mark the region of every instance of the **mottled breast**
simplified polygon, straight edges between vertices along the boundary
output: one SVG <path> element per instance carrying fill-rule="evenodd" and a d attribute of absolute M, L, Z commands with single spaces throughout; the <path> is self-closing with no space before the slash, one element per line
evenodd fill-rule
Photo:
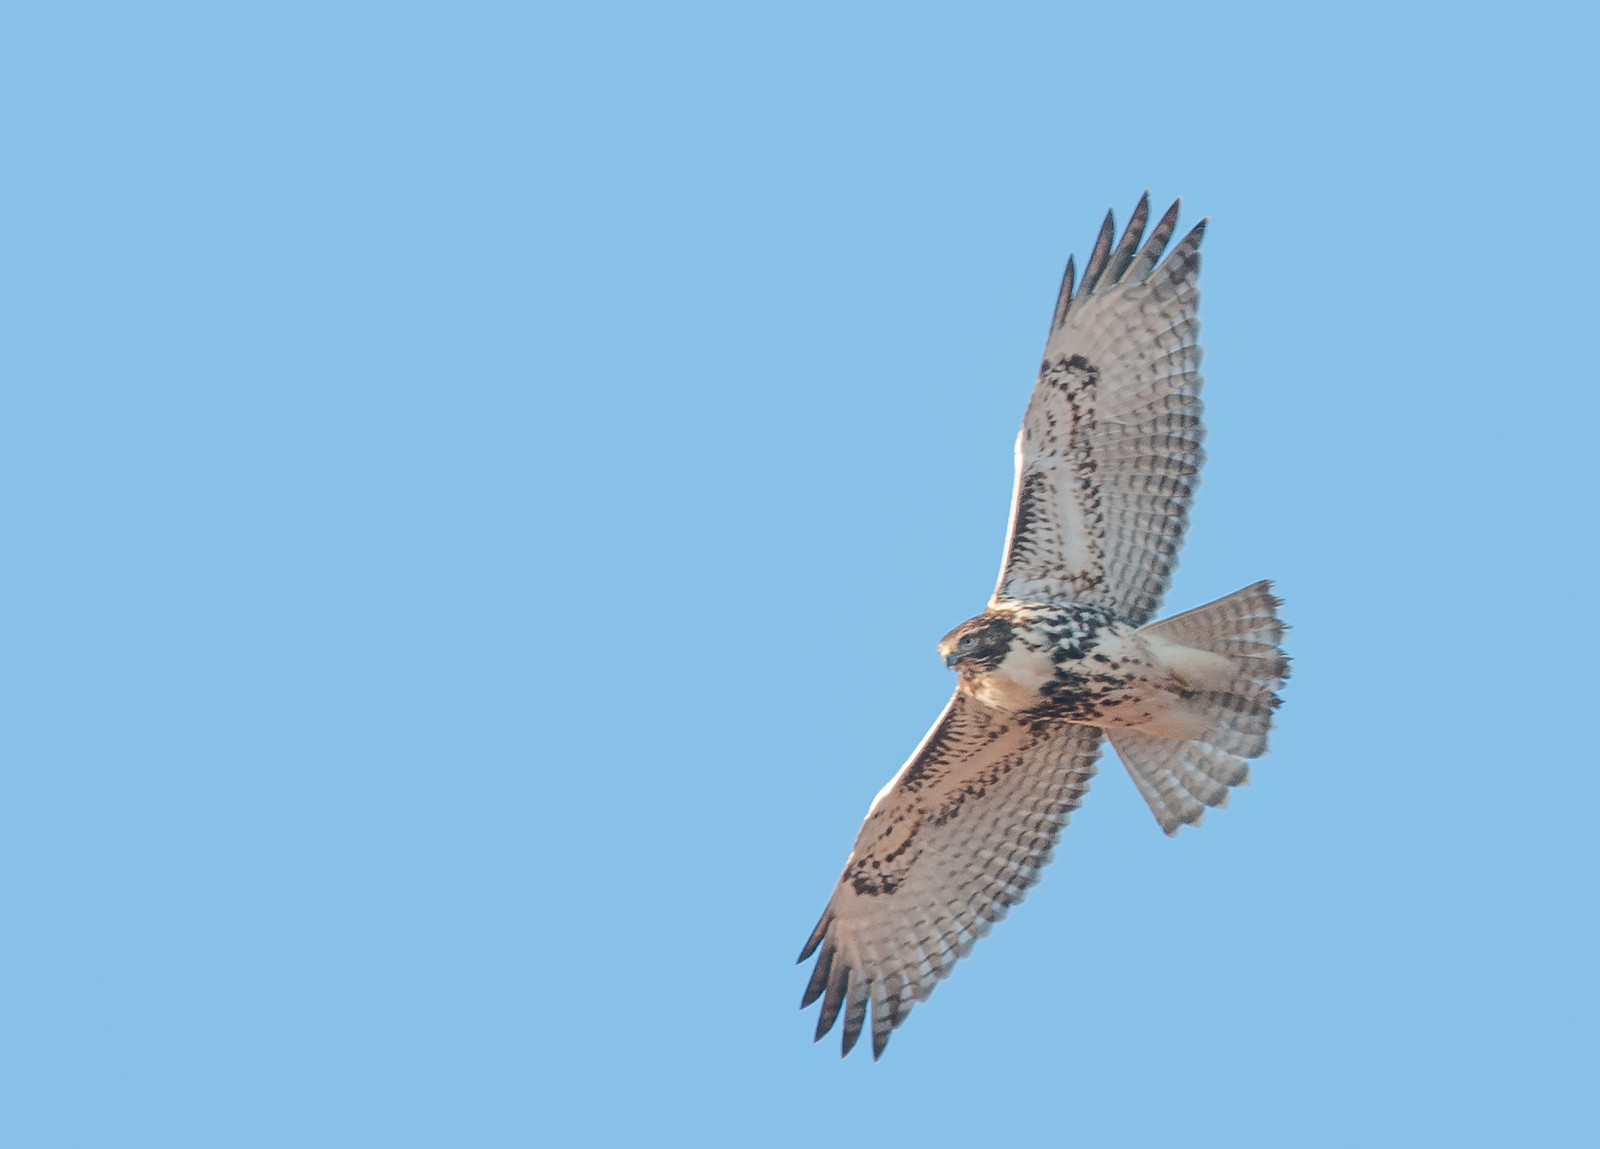
<path fill-rule="evenodd" d="M 1091 659 L 1099 642 L 1120 627 L 1105 609 L 1082 604 L 1055 606 L 1017 604 L 995 609 L 1005 611 L 1012 624 L 1010 641 L 1003 657 L 995 665 L 975 666 L 963 674 L 963 687 L 979 701 L 992 707 L 1017 712 L 1038 712 L 1042 706 L 1051 712 L 1040 717 L 1069 717 L 1062 709 L 1062 692 L 1077 665 Z"/>

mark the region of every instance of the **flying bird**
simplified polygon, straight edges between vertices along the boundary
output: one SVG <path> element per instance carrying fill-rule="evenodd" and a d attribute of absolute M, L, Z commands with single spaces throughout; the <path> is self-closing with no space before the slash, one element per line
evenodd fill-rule
<path fill-rule="evenodd" d="M 959 678 L 953 698 L 910 758 L 873 801 L 831 899 L 799 957 L 817 959 L 800 1005 L 822 1001 L 815 1037 L 820 1040 L 843 1014 L 842 1053 L 849 1054 L 870 1017 L 874 1060 L 881 1056 L 891 1033 L 1037 880 L 1073 810 L 1086 794 L 1107 737 L 1166 834 L 1195 823 L 1249 778 L 1248 760 L 1263 754 L 1288 668 L 1275 596 L 1267 580 L 1169 619 L 1151 622 L 1169 585 L 1204 456 L 1197 285 L 1204 218 L 1163 257 L 1179 216 L 1176 201 L 1144 239 L 1149 210 L 1146 192 L 1119 241 L 1109 212 L 1078 284 L 1070 257 L 1049 327 L 1044 357 L 1015 447 L 1015 482 L 999 580 L 985 611 L 946 634 L 937 649 Z"/>

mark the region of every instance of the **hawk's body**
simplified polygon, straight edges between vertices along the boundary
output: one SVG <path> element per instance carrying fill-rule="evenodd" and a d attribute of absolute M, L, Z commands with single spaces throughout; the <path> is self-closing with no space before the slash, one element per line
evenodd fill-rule
<path fill-rule="evenodd" d="M 869 1002 L 875 1058 L 910 1009 L 1032 885 L 1094 773 L 1103 735 L 1108 736 L 1166 832 L 1194 823 L 1248 777 L 1247 759 L 1262 755 L 1287 669 L 1274 597 L 1265 581 L 1174 618 L 1150 624 L 1171 577 L 1203 455 L 1196 285 L 1204 220 L 1161 260 L 1176 220 L 1176 202 L 1141 247 L 1148 204 L 1143 198 L 1119 244 L 1109 214 L 1076 292 L 1070 259 L 1038 379 L 1018 440 L 1011 521 L 999 583 L 986 611 L 947 634 L 939 649 L 960 677 L 956 693 L 927 737 L 873 803 L 833 897 L 800 957 L 819 956 L 801 1005 L 823 998 L 818 1038 L 844 1013 L 846 1054 L 865 1025 Z"/>
<path fill-rule="evenodd" d="M 993 606 L 975 621 L 974 632 L 1003 627 L 1007 640 L 1001 659 L 991 666 L 984 659 L 958 658 L 953 646 L 948 656 L 960 673 L 960 689 L 987 706 L 1016 713 L 1031 721 L 1064 721 L 1104 727 L 1130 727 L 1163 737 L 1185 739 L 1201 735 L 1214 724 L 1210 714 L 1188 702 L 1197 690 L 1226 690 L 1235 678 L 1234 665 L 1224 657 L 1174 644 L 1121 622 L 1106 608 L 1076 602 L 1058 606 L 1006 603 Z M 956 641 L 968 629 L 966 625 L 951 634 Z"/>

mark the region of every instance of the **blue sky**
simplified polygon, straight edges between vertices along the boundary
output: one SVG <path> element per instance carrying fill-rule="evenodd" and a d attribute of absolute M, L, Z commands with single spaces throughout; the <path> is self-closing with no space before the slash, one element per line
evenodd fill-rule
<path fill-rule="evenodd" d="M 1597 1001 L 1593 612 L 1595 400 L 1595 17 L 1576 6 L 810 5 L 153 5 L 40 4 L 5 16 L 4 314 L 10 319 L 0 461 L 9 557 L 1 846 L 0 1142 L 20 1147 L 863 1143 L 1006 1138 L 1086 1145 L 1574 1145 L 1591 1131 Z M 1273 751 L 1229 809 L 1167 841 L 1112 758 L 1038 888 L 898 1033 L 881 1063 L 812 1044 L 795 954 L 822 908 L 868 803 L 936 716 L 952 685 L 933 644 L 985 601 L 999 561 L 1015 436 L 1063 262 L 1145 189 L 1210 220 L 1202 279 L 1210 460 L 1168 609 L 1178 611 L 1270 576 L 1286 600 L 1295 666 Z"/>

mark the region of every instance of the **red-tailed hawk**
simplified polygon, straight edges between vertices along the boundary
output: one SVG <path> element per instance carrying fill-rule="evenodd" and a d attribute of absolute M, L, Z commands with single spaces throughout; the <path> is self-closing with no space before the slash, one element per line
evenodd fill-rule
<path fill-rule="evenodd" d="M 1166 833 L 1196 822 L 1249 777 L 1247 760 L 1263 754 L 1288 665 L 1270 583 L 1262 582 L 1176 617 L 1150 623 L 1169 584 L 1203 457 L 1197 309 L 1202 220 L 1162 259 L 1177 219 L 1176 201 L 1141 245 L 1148 216 L 1148 196 L 1142 198 L 1119 242 L 1109 212 L 1077 289 L 1070 257 L 1050 326 L 1043 362 L 1018 438 L 1011 518 L 998 585 L 985 611 L 947 634 L 938 649 L 960 678 L 954 697 L 916 751 L 873 802 L 831 900 L 800 956 L 817 958 L 801 1007 L 822 998 L 818 1040 L 844 1015 L 843 1050 L 848 1055 L 865 1025 L 870 1002 L 874 1059 L 911 1010 L 1036 881 L 1070 815 L 1085 794 L 1107 736 Z"/>

